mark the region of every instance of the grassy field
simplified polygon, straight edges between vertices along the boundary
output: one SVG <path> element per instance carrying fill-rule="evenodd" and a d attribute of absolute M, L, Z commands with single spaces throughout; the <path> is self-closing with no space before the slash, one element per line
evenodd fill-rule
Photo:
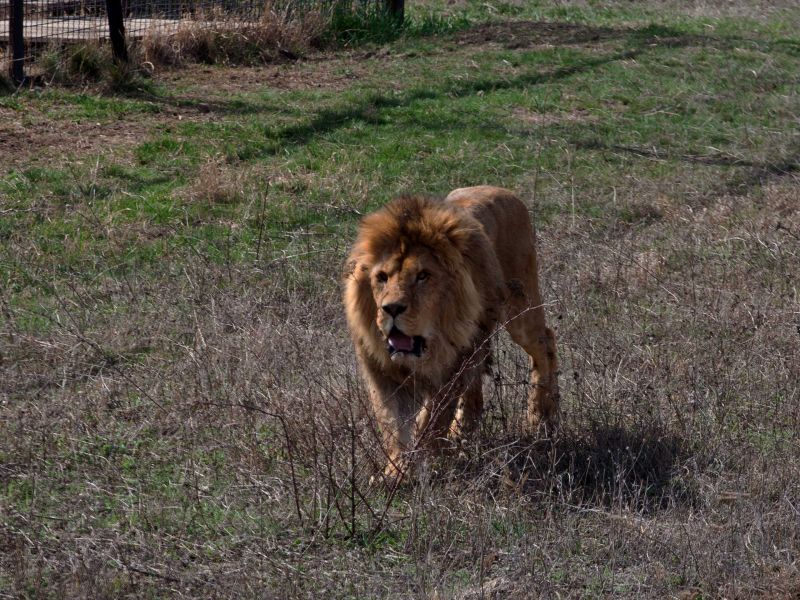
<path fill-rule="evenodd" d="M 298 61 L 247 67 L 195 65 L 158 70 L 144 89 L 115 95 L 88 88 L 39 88 L 0 97 L 0 598 L 124 597 L 387 598 L 798 598 L 800 587 L 800 13 L 791 3 L 577 2 L 459 2 L 410 8 L 414 19 L 435 13 L 454 25 L 432 36 L 420 27 L 390 42 L 309 55 Z M 457 457 L 424 461 L 416 484 L 393 495 L 368 482 L 382 462 L 340 308 L 340 272 L 359 217 L 401 192 L 443 195 L 452 188 L 483 182 L 516 189 L 537 221 L 544 294 L 560 345 L 563 427 L 552 441 L 523 436 L 527 360 L 505 337 L 496 345 L 494 375 L 484 386 L 489 411 L 478 434 Z"/>

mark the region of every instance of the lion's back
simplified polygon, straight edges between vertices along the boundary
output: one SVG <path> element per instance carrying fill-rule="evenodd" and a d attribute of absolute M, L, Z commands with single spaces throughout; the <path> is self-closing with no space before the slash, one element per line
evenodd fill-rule
<path fill-rule="evenodd" d="M 536 274 L 535 234 L 529 213 L 524 203 L 508 189 L 491 186 L 474 186 L 454 190 L 446 197 L 445 202 L 467 211 L 481 224 L 494 250 L 506 280 L 520 279 L 525 281 Z"/>

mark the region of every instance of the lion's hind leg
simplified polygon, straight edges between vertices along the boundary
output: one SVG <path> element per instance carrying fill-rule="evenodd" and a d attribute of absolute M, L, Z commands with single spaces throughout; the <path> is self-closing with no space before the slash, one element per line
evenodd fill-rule
<path fill-rule="evenodd" d="M 541 305 L 529 307 L 520 307 L 518 311 L 509 315 L 510 319 L 507 328 L 513 340 L 525 350 L 531 358 L 531 389 L 528 401 L 527 422 L 529 430 L 533 432 L 555 426 L 558 420 L 559 394 L 557 377 L 558 373 L 558 366 L 555 336 L 552 330 L 545 326 L 544 311 Z"/>

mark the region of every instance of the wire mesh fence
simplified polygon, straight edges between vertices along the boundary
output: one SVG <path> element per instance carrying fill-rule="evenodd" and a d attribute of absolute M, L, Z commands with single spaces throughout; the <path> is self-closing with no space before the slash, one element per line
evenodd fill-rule
<path fill-rule="evenodd" d="M 124 49 L 127 42 L 155 34 L 173 34 L 186 24 L 235 27 L 259 22 L 279 13 L 281 18 L 314 10 L 323 11 L 345 6 L 353 10 L 388 10 L 402 13 L 402 0 L 271 0 L 0 0 L 0 67 L 11 72 L 12 77 L 18 81 L 24 80 L 24 68 L 31 63 L 43 49 L 55 44 L 66 44 L 110 40 L 114 46 L 114 52 L 117 57 L 127 59 Z"/>

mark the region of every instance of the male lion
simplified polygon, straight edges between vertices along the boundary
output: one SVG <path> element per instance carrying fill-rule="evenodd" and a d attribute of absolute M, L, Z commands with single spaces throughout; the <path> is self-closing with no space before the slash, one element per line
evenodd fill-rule
<path fill-rule="evenodd" d="M 558 407 L 557 364 L 554 333 L 547 327 L 538 284 L 534 230 L 525 205 L 508 190 L 489 186 L 455 189 L 444 201 L 417 197 L 400 197 L 362 220 L 357 239 L 349 257 L 344 296 L 348 324 L 368 388 L 374 413 L 379 423 L 388 460 L 384 475 L 389 482 L 401 480 L 408 466 L 409 454 L 419 442 L 435 446 L 444 438 L 464 435 L 476 427 L 483 405 L 481 377 L 489 357 L 491 337 L 499 324 L 530 355 L 532 370 L 527 419 L 530 430 L 555 421 Z"/>

